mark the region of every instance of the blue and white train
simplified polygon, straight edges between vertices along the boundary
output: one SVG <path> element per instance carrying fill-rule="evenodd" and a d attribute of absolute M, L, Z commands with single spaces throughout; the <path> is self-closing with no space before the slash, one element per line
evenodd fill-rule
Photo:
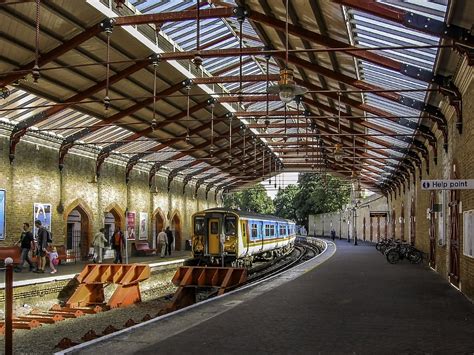
<path fill-rule="evenodd" d="M 190 263 L 202 265 L 212 265 L 251 266 L 256 257 L 267 259 L 287 253 L 293 248 L 296 237 L 295 223 L 293 221 L 273 216 L 219 208 L 212 208 L 193 214 L 193 228 L 192 243 L 194 260 Z"/>

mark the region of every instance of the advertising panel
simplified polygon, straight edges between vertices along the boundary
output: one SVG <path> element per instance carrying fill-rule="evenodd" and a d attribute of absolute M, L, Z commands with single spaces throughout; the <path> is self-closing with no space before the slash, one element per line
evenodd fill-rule
<path fill-rule="evenodd" d="M 48 230 L 50 232 L 51 232 L 52 210 L 52 205 L 50 204 L 38 203 L 34 203 L 33 220 L 33 234 L 36 238 L 37 229 L 35 226 L 34 222 L 37 220 L 41 221 L 42 226 Z"/>
<path fill-rule="evenodd" d="M 134 212 L 127 212 L 126 217 L 127 224 L 126 229 L 127 227 L 126 234 L 126 238 L 129 240 L 135 240 L 136 238 L 135 229 L 135 225 L 136 213 Z"/>
<path fill-rule="evenodd" d="M 148 238 L 148 213 L 144 212 L 140 212 L 139 217 L 140 215 L 139 232 L 139 239 L 142 240 L 147 240 Z"/>

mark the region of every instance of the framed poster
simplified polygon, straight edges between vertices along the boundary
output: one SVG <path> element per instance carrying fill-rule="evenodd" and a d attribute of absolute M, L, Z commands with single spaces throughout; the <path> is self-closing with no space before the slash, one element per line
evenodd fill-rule
<path fill-rule="evenodd" d="M 139 239 L 142 240 L 147 240 L 148 238 L 148 213 L 144 212 L 140 212 L 139 217 Z"/>
<path fill-rule="evenodd" d="M 127 227 L 126 234 L 126 238 L 129 240 L 135 240 L 136 238 L 135 229 L 135 225 L 136 213 L 134 212 L 127 212 L 126 215 L 126 223 L 127 221 L 126 229 Z"/>
<path fill-rule="evenodd" d="M 6 205 L 5 201 L 6 195 L 6 191 L 2 189 L 0 189 L 0 240 L 4 240 L 5 238 L 5 230 L 6 226 L 5 221 L 5 205 Z"/>
<path fill-rule="evenodd" d="M 474 210 L 464 211 L 463 216 L 464 227 L 463 230 L 463 254 L 469 257 L 474 258 Z"/>
<path fill-rule="evenodd" d="M 47 229 L 50 233 L 51 232 L 52 210 L 51 204 L 38 203 L 34 203 L 33 224 L 33 234 L 36 238 L 37 229 L 34 222 L 37 220 L 40 220 L 43 227 Z"/>

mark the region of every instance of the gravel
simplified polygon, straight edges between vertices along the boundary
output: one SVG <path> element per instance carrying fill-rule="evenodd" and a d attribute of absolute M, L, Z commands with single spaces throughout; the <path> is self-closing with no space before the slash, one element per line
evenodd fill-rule
<path fill-rule="evenodd" d="M 170 294 L 174 294 L 176 287 L 169 281 L 165 282 L 161 282 L 157 287 L 142 291 L 142 302 L 125 308 L 114 309 L 96 314 L 88 315 L 78 318 L 72 318 L 53 324 L 45 324 L 40 327 L 30 330 L 26 330 L 20 329 L 14 330 L 13 340 L 14 348 L 14 354 L 51 354 L 60 349 L 54 347 L 65 337 L 69 338 L 74 342 L 84 342 L 80 338 L 92 328 L 99 336 L 107 326 L 111 325 L 118 329 L 123 329 L 125 324 L 129 319 L 133 319 L 137 323 L 141 321 L 144 316 L 148 314 L 153 317 L 167 304 Z M 15 309 L 15 314 L 23 314 L 28 313 L 31 308 L 26 306 Z M 0 337 L 0 353 L 2 353 L 4 348 L 4 337 Z"/>

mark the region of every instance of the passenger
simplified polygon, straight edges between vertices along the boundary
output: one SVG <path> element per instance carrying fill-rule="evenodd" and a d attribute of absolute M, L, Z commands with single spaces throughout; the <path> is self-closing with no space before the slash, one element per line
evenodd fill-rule
<path fill-rule="evenodd" d="M 331 238 L 334 242 L 336 234 L 336 233 L 334 229 L 335 228 L 332 228 L 330 234 L 331 232 Z"/>
<path fill-rule="evenodd" d="M 160 250 L 161 258 L 164 258 L 167 248 L 167 235 L 164 228 L 160 231 L 160 232 L 157 237 L 158 245 L 158 250 Z"/>
<path fill-rule="evenodd" d="M 34 240 L 33 235 L 29 229 L 30 229 L 29 223 L 25 222 L 23 225 L 23 232 L 21 233 L 20 240 L 14 244 L 16 245 L 20 244 L 21 249 L 21 253 L 20 264 L 15 268 L 15 272 L 21 272 L 25 261 L 29 264 L 29 270 L 34 272 L 35 266 L 31 260 L 30 261 L 29 254 L 30 250 L 34 249 Z"/>
<path fill-rule="evenodd" d="M 46 254 L 48 242 L 47 243 L 48 236 L 48 232 L 42 225 L 41 220 L 36 220 L 35 225 L 37 229 L 37 236 L 36 255 L 38 259 L 38 268 L 33 272 L 40 273 L 44 273 L 45 266 L 46 262 Z"/>
<path fill-rule="evenodd" d="M 103 259 L 103 250 L 104 246 L 107 241 L 107 240 L 104 235 L 105 228 L 101 228 L 99 232 L 95 234 L 95 235 L 93 239 L 92 244 L 94 248 L 94 253 L 93 262 L 97 264 L 97 257 L 99 263 L 102 263 Z"/>
<path fill-rule="evenodd" d="M 165 232 L 167 237 L 166 246 L 166 251 L 165 256 L 167 252 L 170 257 L 171 255 L 171 250 L 174 239 L 172 231 L 171 231 L 169 226 L 168 225 Z"/>
<path fill-rule="evenodd" d="M 123 234 L 119 226 L 116 226 L 114 234 L 112 240 L 112 246 L 115 252 L 115 257 L 114 262 L 115 264 L 120 263 L 122 263 L 122 249 L 125 242 Z"/>
<path fill-rule="evenodd" d="M 57 271 L 58 270 L 54 267 L 57 266 L 59 263 L 59 261 L 57 249 L 56 247 L 50 247 L 50 251 L 48 251 L 47 249 L 46 254 L 48 254 L 50 264 L 51 274 L 55 274 Z"/>

